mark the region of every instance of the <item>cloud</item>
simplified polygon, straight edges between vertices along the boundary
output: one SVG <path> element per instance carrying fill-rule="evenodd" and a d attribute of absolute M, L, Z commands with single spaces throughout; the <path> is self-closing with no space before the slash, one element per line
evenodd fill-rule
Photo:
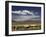
<path fill-rule="evenodd" d="M 23 11 L 19 10 L 17 11 L 12 11 L 12 13 L 20 14 L 25 15 L 29 14 L 33 15 L 33 12 L 32 12 L 28 10 L 21 10 Z"/>
<path fill-rule="evenodd" d="M 40 20 L 39 15 L 38 17 L 34 16 L 14 16 L 13 19 L 15 21 L 21 21 L 32 20 L 36 20 L 34 21 Z"/>
<path fill-rule="evenodd" d="M 12 15 L 13 22 L 14 21 L 22 21 L 31 20 L 35 20 L 36 21 L 40 20 L 40 16 L 38 15 L 36 16 L 33 12 L 33 11 L 24 10 L 22 11 L 18 10 L 20 11 L 14 11 L 11 13 L 17 14 L 15 13 L 24 15 L 31 14 L 30 16 L 20 16 Z M 37 11 L 36 14 L 38 14 Z"/>

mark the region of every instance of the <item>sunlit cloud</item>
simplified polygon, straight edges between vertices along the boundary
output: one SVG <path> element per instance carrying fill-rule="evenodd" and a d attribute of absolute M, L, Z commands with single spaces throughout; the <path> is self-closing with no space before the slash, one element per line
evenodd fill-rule
<path fill-rule="evenodd" d="M 28 10 L 21 10 L 23 11 L 19 10 L 17 11 L 12 11 L 12 13 L 20 14 L 24 15 L 31 14 L 33 15 L 33 12 Z"/>
<path fill-rule="evenodd" d="M 39 15 L 37 16 L 32 12 L 34 11 L 23 10 L 24 11 L 18 10 L 20 11 L 13 11 L 12 13 L 16 14 L 20 14 L 24 15 L 31 14 L 30 16 L 20 16 L 12 15 L 13 22 L 14 21 L 23 21 L 32 20 L 36 20 L 34 21 L 40 20 L 40 16 Z M 35 13 L 38 14 L 38 12 Z"/>

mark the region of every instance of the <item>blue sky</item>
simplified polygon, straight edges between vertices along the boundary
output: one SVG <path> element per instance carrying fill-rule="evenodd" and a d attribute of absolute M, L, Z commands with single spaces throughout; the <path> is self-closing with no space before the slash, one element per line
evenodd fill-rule
<path fill-rule="evenodd" d="M 34 7 L 22 6 L 12 6 L 12 11 L 24 10 L 27 10 L 35 12 L 33 13 L 38 12 L 39 15 L 41 15 L 41 7 Z"/>
<path fill-rule="evenodd" d="M 34 7 L 22 6 L 12 6 L 12 19 L 16 21 L 20 21 L 21 19 L 21 21 L 30 20 L 36 20 L 34 21 L 39 20 L 41 19 L 41 7 Z M 22 13 L 24 11 L 22 10 L 27 10 L 32 14 L 34 15 L 27 16 L 23 15 L 25 16 L 18 16 L 20 15 L 15 13 L 17 13 L 17 11 Z M 36 13 L 37 13 L 37 14 L 36 15 Z M 27 14 L 26 13 L 26 15 L 27 15 Z M 17 15 L 17 16 L 16 17 L 16 15 Z M 26 17 L 26 18 L 25 19 L 25 17 Z"/>

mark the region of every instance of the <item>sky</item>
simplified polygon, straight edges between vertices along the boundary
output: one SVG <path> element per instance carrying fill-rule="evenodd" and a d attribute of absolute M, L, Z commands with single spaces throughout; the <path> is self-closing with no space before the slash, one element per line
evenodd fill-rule
<path fill-rule="evenodd" d="M 41 7 L 34 7 L 22 6 L 12 6 L 12 11 L 24 10 L 34 11 L 32 12 L 36 13 L 34 12 L 39 12 L 39 16 L 41 13 Z"/>
<path fill-rule="evenodd" d="M 22 6 L 12 6 L 12 19 L 16 21 L 22 21 L 31 20 L 34 21 L 32 20 L 36 21 L 41 20 L 41 7 L 34 7 Z M 27 15 L 28 15 L 28 16 L 27 17 Z"/>

